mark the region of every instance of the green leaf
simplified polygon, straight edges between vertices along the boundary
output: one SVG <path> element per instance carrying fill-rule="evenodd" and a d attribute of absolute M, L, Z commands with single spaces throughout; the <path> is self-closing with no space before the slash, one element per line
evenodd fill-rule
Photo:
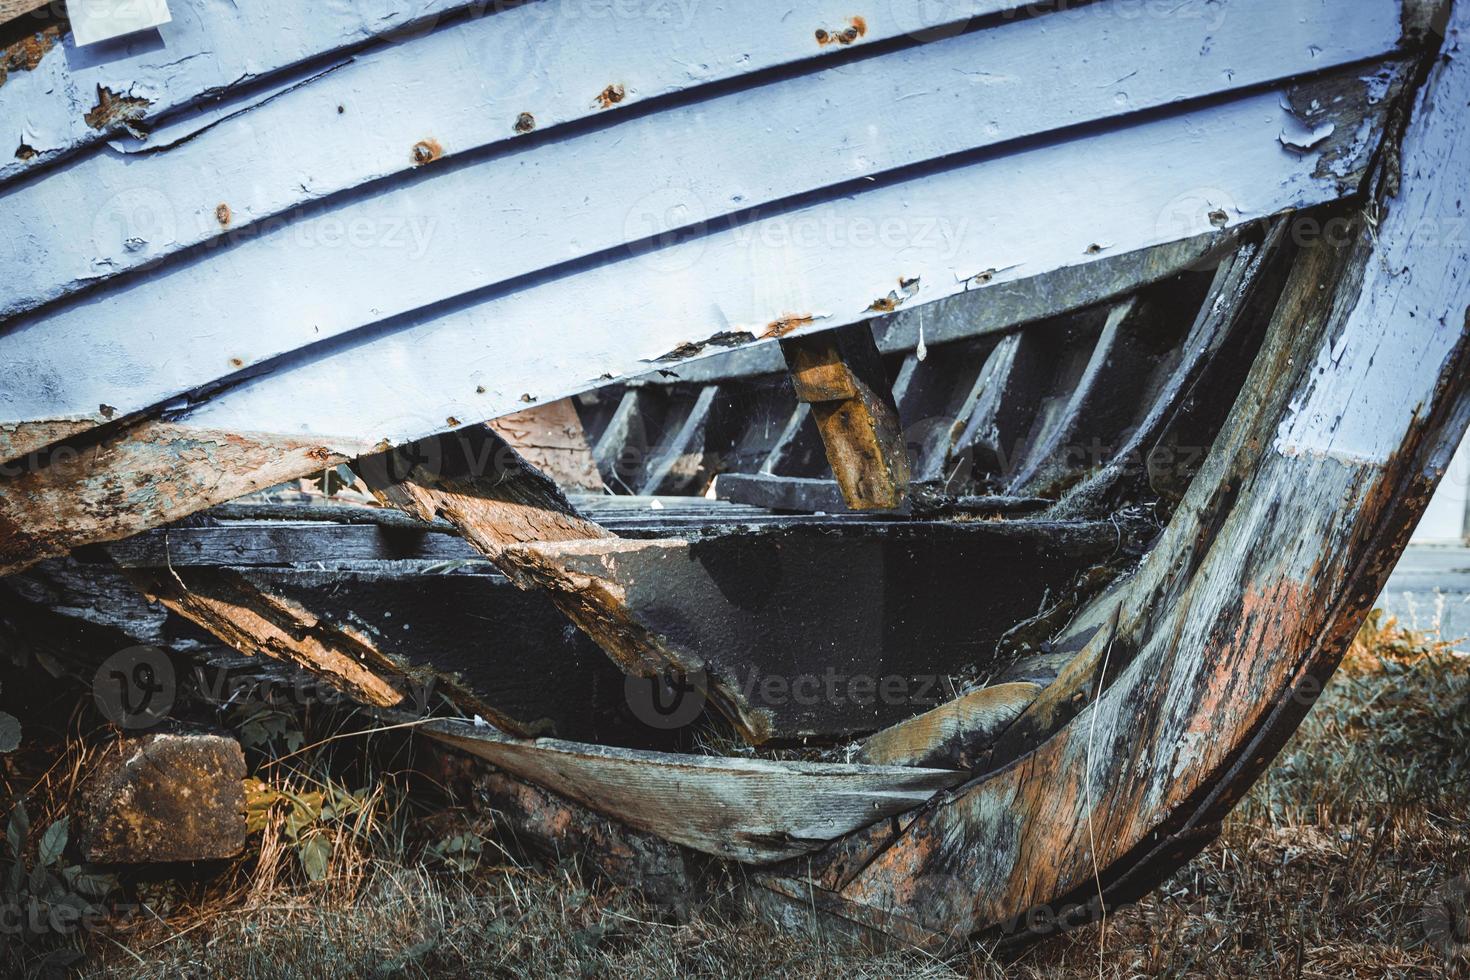
<path fill-rule="evenodd" d="M 19 860 L 22 856 L 30 828 L 29 817 L 23 802 L 17 801 L 12 811 L 12 815 L 7 828 L 7 841 L 13 855 Z"/>
<path fill-rule="evenodd" d="M 40 861 L 43 866 L 49 866 L 54 864 L 61 858 L 69 838 L 69 817 L 63 817 L 50 825 L 43 835 L 38 852 Z"/>
<path fill-rule="evenodd" d="M 325 878 L 331 854 L 331 847 L 324 835 L 314 835 L 303 841 L 298 848 L 298 858 L 309 880 L 320 881 Z"/>
<path fill-rule="evenodd" d="M 19 746 L 21 739 L 21 724 L 14 716 L 4 712 L 0 712 L 0 753 L 7 753 L 12 752 Z"/>

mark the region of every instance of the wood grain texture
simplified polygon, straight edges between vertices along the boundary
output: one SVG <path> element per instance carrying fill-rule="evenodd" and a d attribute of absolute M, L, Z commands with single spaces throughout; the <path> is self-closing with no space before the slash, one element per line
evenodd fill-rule
<path fill-rule="evenodd" d="M 1351 0 L 1351 14 L 1314 4 L 1285 8 L 1273 0 L 1189 0 L 1140 22 L 1110 0 L 1098 11 L 1033 9 L 989 28 L 880 47 L 882 71 L 821 70 L 834 54 L 804 37 L 777 4 L 756 0 L 750 10 L 711 1 L 680 15 L 641 8 L 635 16 L 542 15 L 509 8 L 462 19 L 401 43 L 316 64 L 205 113 L 190 115 L 116 151 L 58 163 L 52 176 L 92 228 L 94 215 L 117 216 L 93 229 L 91 249 L 74 248 L 75 226 L 46 217 L 38 196 L 0 204 L 0 224 L 16 227 L 45 261 L 23 264 L 0 287 L 0 317 L 10 316 L 212 242 L 245 254 L 259 249 L 240 239 L 295 224 L 297 240 L 313 240 L 324 225 L 296 211 L 327 199 L 332 223 L 361 226 L 366 216 L 437 217 L 433 225 L 405 219 L 398 248 L 336 249 L 329 235 L 322 248 L 358 254 L 360 285 L 374 286 L 366 266 L 386 254 L 415 264 L 426 281 L 446 277 L 435 240 L 490 218 L 517 247 L 481 257 L 488 285 L 632 241 L 629 214 L 644 222 L 640 203 L 675 175 L 684 189 L 668 201 L 693 202 L 706 222 L 765 207 L 859 174 L 823 166 L 793 166 L 785 132 L 802 132 L 806 159 L 836 163 L 847 149 L 861 146 L 861 174 L 875 175 L 909 164 L 1317 71 L 1392 51 L 1398 37 L 1397 0 Z M 93 103 L 95 90 L 144 93 L 139 112 L 156 117 L 165 107 L 140 77 L 113 74 L 87 87 L 72 73 L 59 80 Z M 59 102 L 53 90 L 13 127 L 35 134 L 33 169 L 53 155 L 45 124 Z M 895 0 L 890 17 L 876 17 L 861 46 L 903 33 L 898 20 L 929 13 L 914 0 Z M 521 72 L 515 84 L 489 93 L 472 78 L 470 53 Z M 385 209 L 331 200 L 374 183 L 417 198 Z M 535 178 L 517 162 L 515 119 L 526 110 L 534 116 Z M 574 205 L 568 190 L 588 171 L 619 175 Z M 304 43 L 329 37 L 349 17 L 337 14 L 300 27 Z M 577 88 L 600 93 L 620 70 L 625 98 L 609 111 Z M 141 198 L 151 212 L 152 228 L 117 206 L 118 194 Z M 411 283 L 377 284 L 377 308 L 391 312 L 385 293 L 408 294 Z M 765 85 L 762 69 L 783 61 L 806 64 Z M 411 149 L 429 138 L 441 148 L 427 167 Z M 250 17 L 199 11 L 225 31 Z M 219 50 L 229 34 L 207 39 L 211 61 L 233 60 Z M 702 47 L 707 70 L 690 73 L 691 47 Z M 1066 87 L 1069 99 L 1037 98 L 1046 85 Z M 263 61 L 278 40 L 262 36 L 255 46 Z M 917 136 L 902 140 L 871 138 L 900 129 Z M 707 90 L 727 78 L 746 91 Z M 1070 56 L 1084 42 L 1091 54 L 1083 64 Z M 504 191 L 491 197 L 469 191 L 489 184 Z M 720 163 L 744 152 L 739 173 Z M 904 87 L 915 76 L 934 81 L 918 90 Z M 219 202 L 229 202 L 229 221 L 215 218 Z M 541 138 L 560 124 L 565 130 L 553 144 Z M 976 62 L 988 65 L 984 77 L 965 73 Z M 413 18 L 395 9 L 386 20 Z"/>
<path fill-rule="evenodd" d="M 0 468 L 0 576 L 18 571 L 43 558 L 60 555 L 82 544 L 117 540 L 203 509 L 346 461 L 330 449 L 310 441 L 181 428 L 168 422 L 149 421 L 102 440 L 59 445 L 26 468 L 13 463 Z"/>
<path fill-rule="evenodd" d="M 576 514 L 557 484 L 532 466 L 487 424 L 467 428 L 359 459 L 353 466 L 383 502 L 427 521 L 441 517 L 453 524 L 476 549 L 498 564 L 506 547 L 525 542 L 609 538 L 611 533 Z M 514 570 L 502 567 L 514 578 Z"/>
<path fill-rule="evenodd" d="M 366 637 L 350 629 L 325 623 L 318 616 L 298 604 L 259 589 L 236 574 L 221 570 L 186 570 L 187 581 L 177 573 L 131 573 L 135 583 L 146 596 L 205 629 L 239 652 L 285 660 L 329 681 L 355 699 L 377 707 L 396 707 L 405 696 L 380 675 L 398 673 L 398 667 L 376 650 Z"/>
<path fill-rule="evenodd" d="M 533 467 L 544 473 L 564 489 L 570 491 L 602 491 L 604 487 L 579 417 L 571 399 L 564 399 L 494 419 L 488 424 Z"/>
<path fill-rule="evenodd" d="M 10 21 L 49 5 L 53 0 L 0 0 L 0 25 L 4 25 Z"/>
<path fill-rule="evenodd" d="M 1013 682 L 990 686 L 971 692 L 928 712 L 877 733 L 865 740 L 859 750 L 859 761 L 873 764 L 970 769 L 1000 733 L 1020 717 L 1042 691 L 1041 685 L 1025 682 Z"/>
<path fill-rule="evenodd" d="M 916 806 L 963 778 L 959 772 L 910 768 L 788 762 L 643 752 L 551 740 L 519 741 L 470 723 L 446 721 L 423 724 L 417 731 L 489 761 L 496 766 L 625 823 L 700 852 L 750 864 L 770 863 L 810 852 L 843 835 Z"/>
<path fill-rule="evenodd" d="M 848 506 L 855 510 L 892 510 L 904 504 L 911 469 L 897 409 L 869 324 L 862 323 L 810 337 L 783 339 L 781 345 L 799 401 L 810 405 L 826 449 L 827 459 Z"/>

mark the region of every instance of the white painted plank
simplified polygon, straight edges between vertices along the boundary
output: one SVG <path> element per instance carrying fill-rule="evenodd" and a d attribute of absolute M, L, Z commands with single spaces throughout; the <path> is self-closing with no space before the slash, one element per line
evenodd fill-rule
<path fill-rule="evenodd" d="M 453 720 L 423 724 L 416 730 L 488 760 L 501 769 L 531 781 L 629 825 L 702 852 L 747 863 L 768 863 L 813 852 L 844 834 L 921 805 L 936 793 L 965 780 L 965 773 L 936 769 L 794 762 L 657 753 L 543 739 L 530 741 L 510 739 L 491 728 Z"/>
<path fill-rule="evenodd" d="M 842 44 L 817 45 L 814 30 L 847 26 L 853 7 L 837 0 L 809 0 L 798 7 L 779 0 L 537 0 L 513 7 L 499 0 L 323 0 L 317 3 L 174 0 L 174 19 L 153 35 L 139 35 L 94 48 L 78 48 L 70 35 L 32 71 L 13 73 L 0 94 L 0 132 L 28 143 L 38 154 L 25 162 L 0 152 L 0 183 L 106 138 L 82 118 L 96 102 L 99 85 L 149 100 L 149 120 L 210 102 L 221 92 L 251 102 L 251 85 L 283 73 L 310 72 L 309 65 L 378 41 L 397 48 L 414 45 L 461 20 L 485 21 L 507 45 L 491 44 L 461 52 L 446 64 L 421 66 L 428 72 L 460 70 L 476 92 L 466 105 L 484 104 L 496 95 L 540 95 L 532 109 L 549 124 L 586 114 L 588 101 L 619 72 L 653 66 L 652 50 L 664 51 L 662 81 L 649 74 L 644 94 L 651 95 L 844 50 Z M 1026 6 L 1018 0 L 947 0 L 942 5 L 915 0 L 889 0 L 884 17 L 874 17 L 860 43 L 912 34 L 949 33 L 977 17 Z"/>
<path fill-rule="evenodd" d="M 538 184 L 511 190 L 527 170 L 511 160 L 491 160 L 454 180 L 433 180 L 416 205 L 433 215 L 446 197 L 480 206 L 501 222 L 519 219 L 563 232 L 541 255 L 526 252 L 525 232 L 507 227 L 523 269 L 617 244 L 628 234 L 628 209 L 673 177 L 704 219 L 912 162 L 1221 91 L 1277 80 L 1385 53 L 1398 41 L 1398 0 L 1354 0 L 1350 17 L 1341 5 L 1295 7 L 1277 0 L 1187 0 L 1146 19 L 1124 18 L 1108 3 L 1000 26 L 865 63 L 619 126 L 617 134 L 578 140 L 550 158 L 537 152 Z M 413 147 L 430 138 L 451 157 L 516 139 L 514 121 L 531 107 L 541 128 L 599 112 L 594 95 L 615 84 L 627 108 L 692 81 L 681 52 L 687 26 L 670 22 L 664 35 L 607 38 L 584 21 L 553 22 L 541 45 L 516 30 L 541 27 L 506 16 L 470 20 L 405 47 L 381 48 L 311 78 L 262 89 L 247 111 L 236 105 L 165 127 L 143 142 L 128 139 L 55 170 L 23 192 L 0 198 L 0 260 L 14 273 L 0 282 L 0 320 L 206 241 L 233 240 L 305 203 L 415 168 Z M 616 220 L 599 227 L 584 202 L 587 173 L 604 172 L 593 203 L 616 210 Z M 522 83 L 489 87 L 478 69 L 483 64 L 505 65 Z M 656 144 L 662 165 L 653 171 L 628 162 Z M 548 171 L 581 184 L 581 196 L 545 184 Z M 699 20 L 700 36 L 723 37 L 726 24 Z M 737 165 L 727 151 L 732 140 L 752 143 Z M 360 221 L 346 206 L 316 221 Z M 466 186 L 507 187 L 501 195 L 474 195 Z M 528 51 L 548 78 L 526 76 Z M 618 64 L 632 50 L 642 51 L 637 64 Z M 564 102 L 560 114 L 541 108 L 547 100 Z"/>
<path fill-rule="evenodd" d="M 601 377 L 643 373 L 650 361 L 683 344 L 726 331 L 764 332 L 773 321 L 792 314 L 813 314 L 824 328 L 863 320 L 872 299 L 885 294 L 899 277 L 921 277 L 915 304 L 958 294 L 979 271 L 997 270 L 992 283 L 1013 281 L 1089 260 L 1089 245 L 1102 240 L 1121 252 L 1212 230 L 1208 207 L 1181 214 L 1176 203 L 1208 197 L 1235 224 L 1337 198 L 1336 182 L 1315 176 L 1316 160 L 1284 152 L 1277 141 L 1284 113 L 1279 91 L 1229 104 L 982 162 L 719 231 L 656 254 L 574 274 L 400 324 L 356 345 L 329 349 L 222 394 L 183 420 L 185 424 L 225 430 L 322 435 L 349 453 L 383 439 L 398 443 L 444 428 L 447 419 L 487 418 L 596 385 Z M 865 227 L 875 214 L 893 221 L 904 237 L 893 249 L 852 242 L 851 229 Z M 949 239 L 932 232 L 940 218 L 966 216 Z M 791 232 L 833 228 L 838 242 Z"/>
<path fill-rule="evenodd" d="M 1190 11 L 1139 36 L 1134 20 L 1100 32 L 1093 7 L 1021 22 L 642 117 L 566 140 L 428 175 L 430 179 L 345 202 L 220 252 L 209 251 L 111 292 L 94 293 L 35 324 L 22 319 L 0 341 L 0 421 L 91 419 L 132 412 L 302 346 L 593 255 L 606 262 L 629 257 L 608 251 L 672 225 L 707 227 L 735 211 L 993 143 L 1219 90 L 1225 73 L 1245 85 L 1360 56 L 1394 43 L 1398 13 L 1392 0 L 1361 0 L 1367 33 L 1341 32 L 1345 46 L 1318 51 L 1309 39 L 1329 34 L 1331 16 L 1284 25 L 1273 19 L 1278 0 L 1233 0 L 1240 30 L 1205 43 L 1204 0 L 1191 0 L 1177 9 Z M 44 239 L 67 174 L 58 172 L 18 195 L 39 205 L 19 243 Z M 844 233 L 861 240 L 820 244 L 908 252 L 911 241 L 868 241 L 894 231 L 887 214 L 870 210 L 870 229 L 800 228 L 809 237 Z M 968 207 L 958 207 L 907 233 L 954 240 Z M 67 244 L 65 227 L 37 257 L 17 262 L 16 269 L 47 269 Z M 689 248 L 677 244 L 644 257 L 654 265 L 686 266 Z M 1203 44 L 1224 58 L 1173 60 L 1176 50 Z M 967 67 L 993 64 L 1002 80 L 973 81 Z M 1072 52 L 1082 42 L 1093 45 L 1094 57 L 1079 65 Z M 247 121 L 231 120 L 215 131 L 253 132 Z M 1128 98 L 1113 80 L 1126 73 Z M 1042 82 L 1064 84 L 1065 99 Z M 1122 245 L 1098 233 L 1105 250 Z M 790 133 L 806 134 L 793 152 Z"/>

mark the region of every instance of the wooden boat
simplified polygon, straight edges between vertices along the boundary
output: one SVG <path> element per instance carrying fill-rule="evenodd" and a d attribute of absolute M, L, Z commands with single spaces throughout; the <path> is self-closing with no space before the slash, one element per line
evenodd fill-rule
<path fill-rule="evenodd" d="M 241 652 L 291 660 L 375 708 L 404 711 L 412 681 L 433 676 L 460 717 L 424 723 L 425 733 L 491 761 L 524 821 L 572 835 L 597 813 L 676 863 L 694 852 L 747 864 L 751 899 L 781 916 L 816 916 L 933 948 L 988 935 L 1024 942 L 1141 894 L 1200 848 L 1297 725 L 1370 606 L 1469 421 L 1470 253 L 1465 247 L 1470 66 L 1463 1 L 1184 0 L 1166 5 L 956 3 L 620 5 L 433 1 L 311 10 L 173 0 L 173 20 L 149 33 L 84 47 L 50 11 L 10 23 L 0 126 L 20 142 L 0 174 L 0 583 L 8 616 L 168 643 L 183 619 Z M 349 462 L 384 506 L 351 508 L 229 502 Z M 698 752 L 691 734 L 714 720 L 748 746 L 724 756 Z M 559 485 L 529 461 L 579 445 L 586 453 Z M 523 633 L 480 646 L 469 613 Z M 567 497 L 593 468 L 611 496 Z"/>

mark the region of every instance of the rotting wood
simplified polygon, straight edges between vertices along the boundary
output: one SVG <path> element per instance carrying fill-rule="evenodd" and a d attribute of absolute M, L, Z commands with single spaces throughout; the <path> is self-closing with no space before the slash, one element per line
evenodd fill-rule
<path fill-rule="evenodd" d="M 654 753 L 548 740 L 522 741 L 509 738 L 489 727 L 449 720 L 426 722 L 416 730 L 639 829 L 706 854 L 751 864 L 767 864 L 814 851 L 845 834 L 917 806 L 964 778 L 963 774 L 946 770 L 793 762 Z"/>
<path fill-rule="evenodd" d="M 185 429 L 164 421 L 147 421 L 98 441 L 86 440 L 51 447 L 43 460 L 0 467 L 0 576 L 14 573 L 44 558 L 60 555 L 79 545 L 117 540 L 205 508 L 344 462 L 345 458 L 318 443 L 281 437 L 259 438 L 232 433 Z M 25 434 L 11 433 L 24 443 Z"/>
<path fill-rule="evenodd" d="M 960 769 L 971 770 L 997 736 L 1023 713 L 1043 690 L 1039 685 L 1025 681 L 990 686 L 971 692 L 921 715 L 879 732 L 863 741 L 857 760 L 871 764 Z"/>
<path fill-rule="evenodd" d="M 379 668 L 390 667 L 365 639 L 340 627 L 328 626 L 304 608 L 256 589 L 236 575 L 216 570 L 189 569 L 187 582 L 176 573 L 146 574 L 135 570 L 130 576 L 144 595 L 211 632 L 237 651 L 290 661 L 330 681 L 360 701 L 380 708 L 400 705 L 405 696 L 365 662 Z"/>
<path fill-rule="evenodd" d="M 897 411 L 870 327 L 866 322 L 808 337 L 786 337 L 780 342 L 799 400 L 809 405 L 823 439 L 829 463 L 848 505 L 855 510 L 900 508 L 907 494 L 909 463 Z"/>
<path fill-rule="evenodd" d="M 0 27 L 17 18 L 47 6 L 51 3 L 51 0 L 0 0 Z"/>
<path fill-rule="evenodd" d="M 577 514 L 553 481 L 530 465 L 489 426 L 477 425 L 387 450 L 354 462 L 355 469 L 381 501 L 427 521 L 441 516 L 455 525 L 470 543 L 497 564 L 507 546 L 529 542 L 611 538 L 611 533 Z M 515 579 L 515 568 L 500 567 Z"/>
<path fill-rule="evenodd" d="M 492 420 L 487 424 L 532 466 L 545 474 L 566 490 L 603 491 L 603 485 L 580 419 L 571 399 L 563 399 Z"/>

